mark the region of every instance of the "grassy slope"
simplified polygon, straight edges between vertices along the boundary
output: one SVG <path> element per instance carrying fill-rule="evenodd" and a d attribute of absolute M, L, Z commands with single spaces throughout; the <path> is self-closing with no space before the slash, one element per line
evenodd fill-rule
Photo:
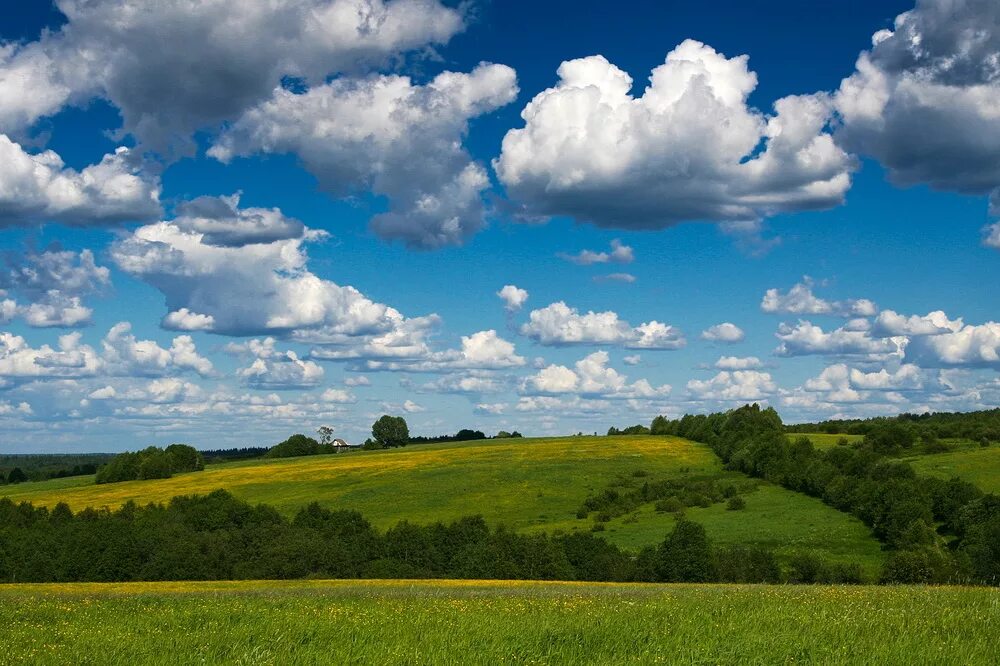
<path fill-rule="evenodd" d="M 626 436 L 504 440 L 475 443 L 415 446 L 397 450 L 213 465 L 204 471 L 162 480 L 95 485 L 91 478 L 20 484 L 0 490 L 13 498 L 50 506 L 63 500 L 76 510 L 88 506 L 118 506 L 128 500 L 163 502 L 179 494 L 204 493 L 221 487 L 248 501 L 268 503 L 289 513 L 314 499 L 328 506 L 354 507 L 383 529 L 404 518 L 417 522 L 448 520 L 479 512 L 489 521 L 523 529 L 566 530 L 589 529 L 593 522 L 574 517 L 584 498 L 623 477 L 637 483 L 684 475 L 737 475 L 722 470 L 719 460 L 708 447 L 677 438 Z M 729 512 L 722 505 L 688 510 L 689 517 L 702 523 L 717 543 L 760 543 L 786 553 L 793 548 L 814 549 L 838 560 L 858 560 L 870 574 L 876 571 L 883 557 L 876 542 L 861 522 L 806 496 L 765 484 L 748 497 L 745 511 Z M 611 521 L 603 534 L 616 543 L 633 548 L 659 542 L 672 527 L 674 518 L 645 507 L 633 515 Z M 632 480 L 635 470 L 647 471 L 648 476 Z"/>
<path fill-rule="evenodd" d="M 905 458 L 919 474 L 925 474 L 947 479 L 955 477 L 959 477 L 973 483 L 986 492 L 1000 493 L 1000 445 L 982 448 L 976 443 L 964 442 L 956 445 L 956 449 L 945 453 L 917 455 Z"/>
<path fill-rule="evenodd" d="M 996 664 L 1000 659 L 995 627 L 1000 620 L 1000 590 L 987 588 L 633 585 L 468 581 L 299 581 L 293 582 L 38 585 L 0 586 L 0 653 L 6 663 L 61 664 L 212 664 L 447 663 L 489 664 L 508 663 L 599 664 L 622 663 L 691 663 Z"/>
<path fill-rule="evenodd" d="M 839 434 L 817 433 L 789 433 L 787 437 L 791 440 L 804 436 L 810 439 L 816 449 L 823 450 L 831 448 L 837 445 L 838 441 L 843 438 L 848 440 L 849 444 L 863 440 L 863 435 Z"/>

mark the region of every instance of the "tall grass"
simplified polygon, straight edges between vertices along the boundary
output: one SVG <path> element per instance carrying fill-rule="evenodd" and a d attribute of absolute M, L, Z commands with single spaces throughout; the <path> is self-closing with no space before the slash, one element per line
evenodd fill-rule
<path fill-rule="evenodd" d="M 0 662 L 52 664 L 400 664 L 529 664 L 693 663 L 994 664 L 999 662 L 1000 591 L 994 589 L 890 587 L 688 586 L 462 581 L 375 581 L 353 582 L 302 581 L 298 582 L 32 585 L 0 587 Z"/>

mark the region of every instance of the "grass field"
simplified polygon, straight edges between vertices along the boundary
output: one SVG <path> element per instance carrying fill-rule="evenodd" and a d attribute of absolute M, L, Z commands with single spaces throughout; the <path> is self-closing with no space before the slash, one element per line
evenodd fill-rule
<path fill-rule="evenodd" d="M 805 436 L 811 441 L 816 449 L 822 450 L 831 448 L 837 445 L 838 441 L 842 439 L 847 439 L 849 443 L 859 442 L 863 439 L 863 435 L 839 434 L 817 433 L 790 433 L 788 436 L 789 440 L 793 440 L 799 437 Z"/>
<path fill-rule="evenodd" d="M 958 477 L 977 485 L 983 491 L 996 493 L 1000 492 L 1000 445 L 983 448 L 972 442 L 955 444 L 955 450 L 944 453 L 919 455 L 905 458 L 919 474 L 924 474 L 947 479 Z"/>
<path fill-rule="evenodd" d="M 741 476 L 725 470 L 709 447 L 678 438 L 626 436 L 510 440 L 408 447 L 404 449 L 275 460 L 258 460 L 209 466 L 205 471 L 179 475 L 171 479 L 94 485 L 92 477 L 47 481 L 0 488 L 0 494 L 50 507 L 63 500 L 76 510 L 89 506 L 114 508 L 131 499 L 139 503 L 164 502 L 180 494 L 206 493 L 223 487 L 244 500 L 269 504 L 289 513 L 314 500 L 327 506 L 356 508 L 381 529 L 404 519 L 425 523 L 479 513 L 492 523 L 503 523 L 517 529 L 554 531 L 589 530 L 593 521 L 577 519 L 575 513 L 587 496 L 617 482 L 637 483 L 681 476 Z M 688 510 L 688 516 L 704 524 L 710 536 L 719 543 L 754 543 L 777 548 L 779 555 L 794 549 L 814 550 L 834 560 L 856 560 L 872 575 L 883 560 L 878 543 L 862 523 L 813 499 L 767 484 L 746 496 L 747 508 L 739 512 L 725 511 L 723 505 Z M 603 533 L 610 541 L 632 548 L 660 542 L 673 526 L 674 518 L 646 506 L 633 514 L 611 521 Z M 648 476 L 633 478 L 636 470 L 642 470 Z"/>
<path fill-rule="evenodd" d="M 8 664 L 338 664 L 361 663 L 567 664 L 680 663 L 996 664 L 1000 659 L 996 628 L 1000 622 L 1000 590 L 990 588 L 636 585 L 465 581 L 300 581 L 296 582 L 24 585 L 0 586 L 0 660 Z"/>

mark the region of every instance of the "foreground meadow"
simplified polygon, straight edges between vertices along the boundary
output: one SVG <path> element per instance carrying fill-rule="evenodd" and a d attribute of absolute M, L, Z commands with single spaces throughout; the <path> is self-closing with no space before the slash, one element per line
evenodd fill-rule
<path fill-rule="evenodd" d="M 1000 591 L 990 588 L 648 585 L 468 581 L 300 581 L 292 582 L 26 585 L 0 585 L 0 661 L 12 664 L 144 664 L 509 663 L 691 663 L 996 664 L 1000 658 L 996 627 L 1000 619 Z"/>

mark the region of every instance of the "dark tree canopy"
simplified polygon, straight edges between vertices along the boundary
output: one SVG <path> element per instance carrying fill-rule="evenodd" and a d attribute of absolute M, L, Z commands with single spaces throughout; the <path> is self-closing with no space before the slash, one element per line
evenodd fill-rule
<path fill-rule="evenodd" d="M 404 418 L 399 416 L 382 415 L 372 426 L 372 435 L 375 441 L 379 443 L 383 448 L 391 448 L 405 446 L 410 440 L 408 426 Z"/>

